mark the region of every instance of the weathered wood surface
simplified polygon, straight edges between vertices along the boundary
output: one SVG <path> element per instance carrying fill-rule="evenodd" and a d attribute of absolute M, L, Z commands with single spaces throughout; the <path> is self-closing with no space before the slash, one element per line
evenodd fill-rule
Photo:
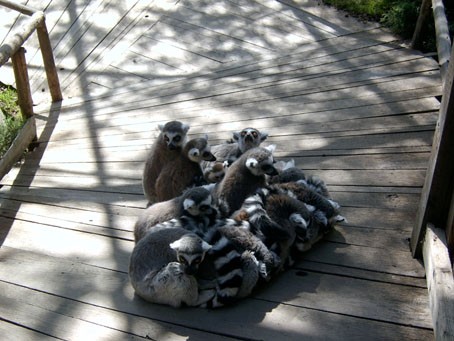
<path fill-rule="evenodd" d="M 423 247 L 423 257 L 426 268 L 429 294 L 429 299 L 434 329 L 435 338 L 440 341 L 449 340 L 454 338 L 454 329 L 453 325 L 454 319 L 454 281 L 451 262 L 446 237 L 446 233 L 444 229 L 437 228 L 430 224 L 427 226 L 425 239 Z"/>
<path fill-rule="evenodd" d="M 60 105 L 43 103 L 35 108 L 40 145 L 2 180 L 0 191 L 0 331 L 12 339 L 38 339 L 44 337 L 67 339 L 165 339 L 320 340 L 358 339 L 417 340 L 434 338 L 423 265 L 411 257 L 408 244 L 423 184 L 439 107 L 440 82 L 437 63 L 401 46 L 375 24 L 364 24 L 310 0 L 276 1 L 157 1 L 134 0 L 126 1 L 46 1 L 29 0 L 36 7 L 46 6 L 46 18 L 65 99 Z M 287 160 L 293 158 L 300 168 L 325 180 L 334 199 L 340 203 L 348 222 L 340 225 L 290 270 L 234 307 L 211 311 L 150 305 L 135 297 L 127 277 L 128 260 L 133 246 L 132 224 L 146 204 L 141 189 L 142 163 L 157 133 L 156 125 L 173 118 L 191 123 L 190 136 L 207 133 L 213 144 L 229 139 L 232 132 L 251 125 L 270 133 L 267 143 L 277 144 L 276 158 Z M 42 69 L 35 67 L 31 73 L 34 99 L 38 104 L 42 88 L 47 92 Z M 40 55 L 30 42 L 29 53 L 33 65 L 39 65 Z"/>

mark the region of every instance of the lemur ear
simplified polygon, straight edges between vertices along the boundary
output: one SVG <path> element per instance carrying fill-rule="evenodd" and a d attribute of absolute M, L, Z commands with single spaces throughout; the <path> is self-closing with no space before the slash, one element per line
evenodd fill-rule
<path fill-rule="evenodd" d="M 191 199 L 185 199 L 183 202 L 184 211 L 185 210 L 187 210 L 195 205 L 195 202 Z"/>
<path fill-rule="evenodd" d="M 187 133 L 190 128 L 191 127 L 187 124 L 182 124 L 182 128 L 185 134 Z"/>
<path fill-rule="evenodd" d="M 181 239 L 180 239 L 178 240 L 177 240 L 169 244 L 170 248 L 176 250 L 174 249 L 179 249 L 181 245 Z"/>
<path fill-rule="evenodd" d="M 234 132 L 233 134 L 233 138 L 236 142 L 237 141 L 240 139 L 240 133 L 238 132 Z"/>
<path fill-rule="evenodd" d="M 264 148 L 266 149 L 272 153 L 275 151 L 276 147 L 276 145 L 274 144 L 272 144 Z"/>
<path fill-rule="evenodd" d="M 192 148 L 191 150 L 190 148 L 189 155 L 189 156 L 196 157 L 200 155 L 200 151 L 196 148 Z"/>
<path fill-rule="evenodd" d="M 206 134 L 205 133 L 204 138 L 207 142 L 208 140 L 208 135 Z"/>
<path fill-rule="evenodd" d="M 256 168 L 257 164 L 258 166 L 258 161 L 254 158 L 248 158 L 246 161 L 246 167 L 250 169 Z"/>
<path fill-rule="evenodd" d="M 264 132 L 259 133 L 261 134 L 260 140 L 263 142 L 263 141 L 267 139 L 268 135 L 268 133 Z"/>
<path fill-rule="evenodd" d="M 211 245 L 204 241 L 202 241 L 202 248 L 204 252 L 205 252 L 211 249 L 212 247 Z"/>
<path fill-rule="evenodd" d="M 158 124 L 158 129 L 162 132 L 164 128 L 164 125 L 162 124 Z"/>

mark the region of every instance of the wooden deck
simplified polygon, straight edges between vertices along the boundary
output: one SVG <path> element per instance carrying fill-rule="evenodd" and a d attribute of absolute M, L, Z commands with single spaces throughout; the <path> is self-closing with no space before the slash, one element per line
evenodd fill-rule
<path fill-rule="evenodd" d="M 39 129 L 39 146 L 1 181 L 0 236 L 0 333 L 3 339 L 19 340 L 50 339 L 98 340 L 102 339 L 205 340 L 431 340 L 433 336 L 423 264 L 411 257 L 408 243 L 427 166 L 439 104 L 436 98 L 441 92 L 438 67 L 434 61 L 404 47 L 375 24 L 360 22 L 310 0 L 201 0 L 161 1 L 129 0 L 120 2 L 107 0 L 81 1 L 27 1 L 32 6 L 45 10 L 65 100 L 61 103 L 46 104 L 47 91 L 35 42 L 26 45 Z M 299 167 L 324 179 L 349 222 L 340 225 L 291 269 L 251 296 L 232 307 L 217 310 L 179 309 L 149 304 L 135 297 L 127 275 L 128 261 L 133 245 L 133 223 L 145 204 L 141 188 L 141 175 L 144 158 L 157 133 L 156 124 L 175 119 L 190 123 L 192 137 L 207 132 L 213 145 L 230 137 L 232 132 L 250 125 L 270 133 L 268 142 L 277 144 L 277 159 L 294 159 Z M 3 20 L 0 32 L 7 33 L 9 27 Z"/>

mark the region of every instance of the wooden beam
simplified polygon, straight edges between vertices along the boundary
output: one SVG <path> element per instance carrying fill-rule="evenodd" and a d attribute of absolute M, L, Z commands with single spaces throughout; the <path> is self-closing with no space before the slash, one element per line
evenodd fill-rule
<path fill-rule="evenodd" d="M 53 55 L 52 48 L 50 41 L 49 36 L 45 22 L 44 18 L 37 28 L 37 33 L 44 64 L 45 69 L 50 92 L 53 102 L 62 100 L 62 94 L 61 90 L 58 76 Z"/>
<path fill-rule="evenodd" d="M 5 64 L 11 56 L 15 54 L 17 51 L 34 31 L 39 24 L 44 20 L 44 12 L 35 12 L 32 16 L 21 28 L 20 30 L 8 36 L 8 37 L 0 47 L 0 66 Z"/>
<path fill-rule="evenodd" d="M 432 225 L 428 225 L 423 250 L 423 255 L 426 272 L 427 284 L 429 292 L 429 300 L 435 336 L 436 341 L 454 340 L 454 284 L 452 268 L 450 259 L 446 244 L 445 231 Z"/>
<path fill-rule="evenodd" d="M 411 43 L 411 47 L 414 49 L 419 49 L 421 44 L 421 41 L 420 37 L 422 32 L 422 29 L 430 12 L 430 10 L 431 0 L 423 0 L 420 9 L 418 18 L 416 24 L 414 33 L 412 39 Z"/>
<path fill-rule="evenodd" d="M 433 142 L 431 155 L 421 198 L 415 226 L 412 233 L 411 244 L 412 253 L 414 257 L 420 257 L 422 242 L 425 232 L 425 227 L 429 221 L 439 227 L 446 227 L 447 223 L 451 199 L 454 187 L 454 182 L 452 176 L 454 173 L 454 162 L 452 162 L 452 156 L 454 152 L 454 63 L 450 63 L 444 86 L 444 91 L 441 104 L 438 123 L 435 132 Z M 450 58 L 454 58 L 454 48 Z"/>
<path fill-rule="evenodd" d="M 38 12 L 38 10 L 29 6 L 26 6 L 12 1 L 6 0 L 0 0 L 0 5 L 14 10 L 19 12 L 30 16 L 37 12 Z"/>
<path fill-rule="evenodd" d="M 33 116 L 33 101 L 32 99 L 29 81 L 25 56 L 25 49 L 21 46 L 16 53 L 12 57 L 12 61 L 16 83 L 17 93 L 18 97 L 18 101 L 21 111 L 24 116 L 28 118 Z"/>
<path fill-rule="evenodd" d="M 19 160 L 23 153 L 26 148 L 30 145 L 32 141 L 36 139 L 36 127 L 35 118 L 31 116 L 26 122 L 15 139 L 10 147 L 7 152 L 0 161 L 0 180 L 6 174 L 7 174 L 13 165 Z"/>
<path fill-rule="evenodd" d="M 449 33 L 448 24 L 443 3 L 443 0 L 432 0 L 432 4 L 435 24 L 436 34 L 436 41 L 438 56 L 438 60 L 440 67 L 441 76 L 443 81 L 445 80 L 447 73 L 449 60 L 450 58 L 451 42 Z"/>

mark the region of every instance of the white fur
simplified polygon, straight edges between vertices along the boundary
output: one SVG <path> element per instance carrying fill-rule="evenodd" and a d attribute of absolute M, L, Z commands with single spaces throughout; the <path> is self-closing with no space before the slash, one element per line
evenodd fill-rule
<path fill-rule="evenodd" d="M 184 210 L 190 210 L 190 208 L 192 208 L 195 204 L 195 202 L 191 199 L 188 198 L 184 200 L 183 204 Z"/>
<path fill-rule="evenodd" d="M 266 147 L 265 148 L 272 153 L 274 153 L 275 149 L 276 149 L 276 145 L 274 144 L 272 144 Z"/>

